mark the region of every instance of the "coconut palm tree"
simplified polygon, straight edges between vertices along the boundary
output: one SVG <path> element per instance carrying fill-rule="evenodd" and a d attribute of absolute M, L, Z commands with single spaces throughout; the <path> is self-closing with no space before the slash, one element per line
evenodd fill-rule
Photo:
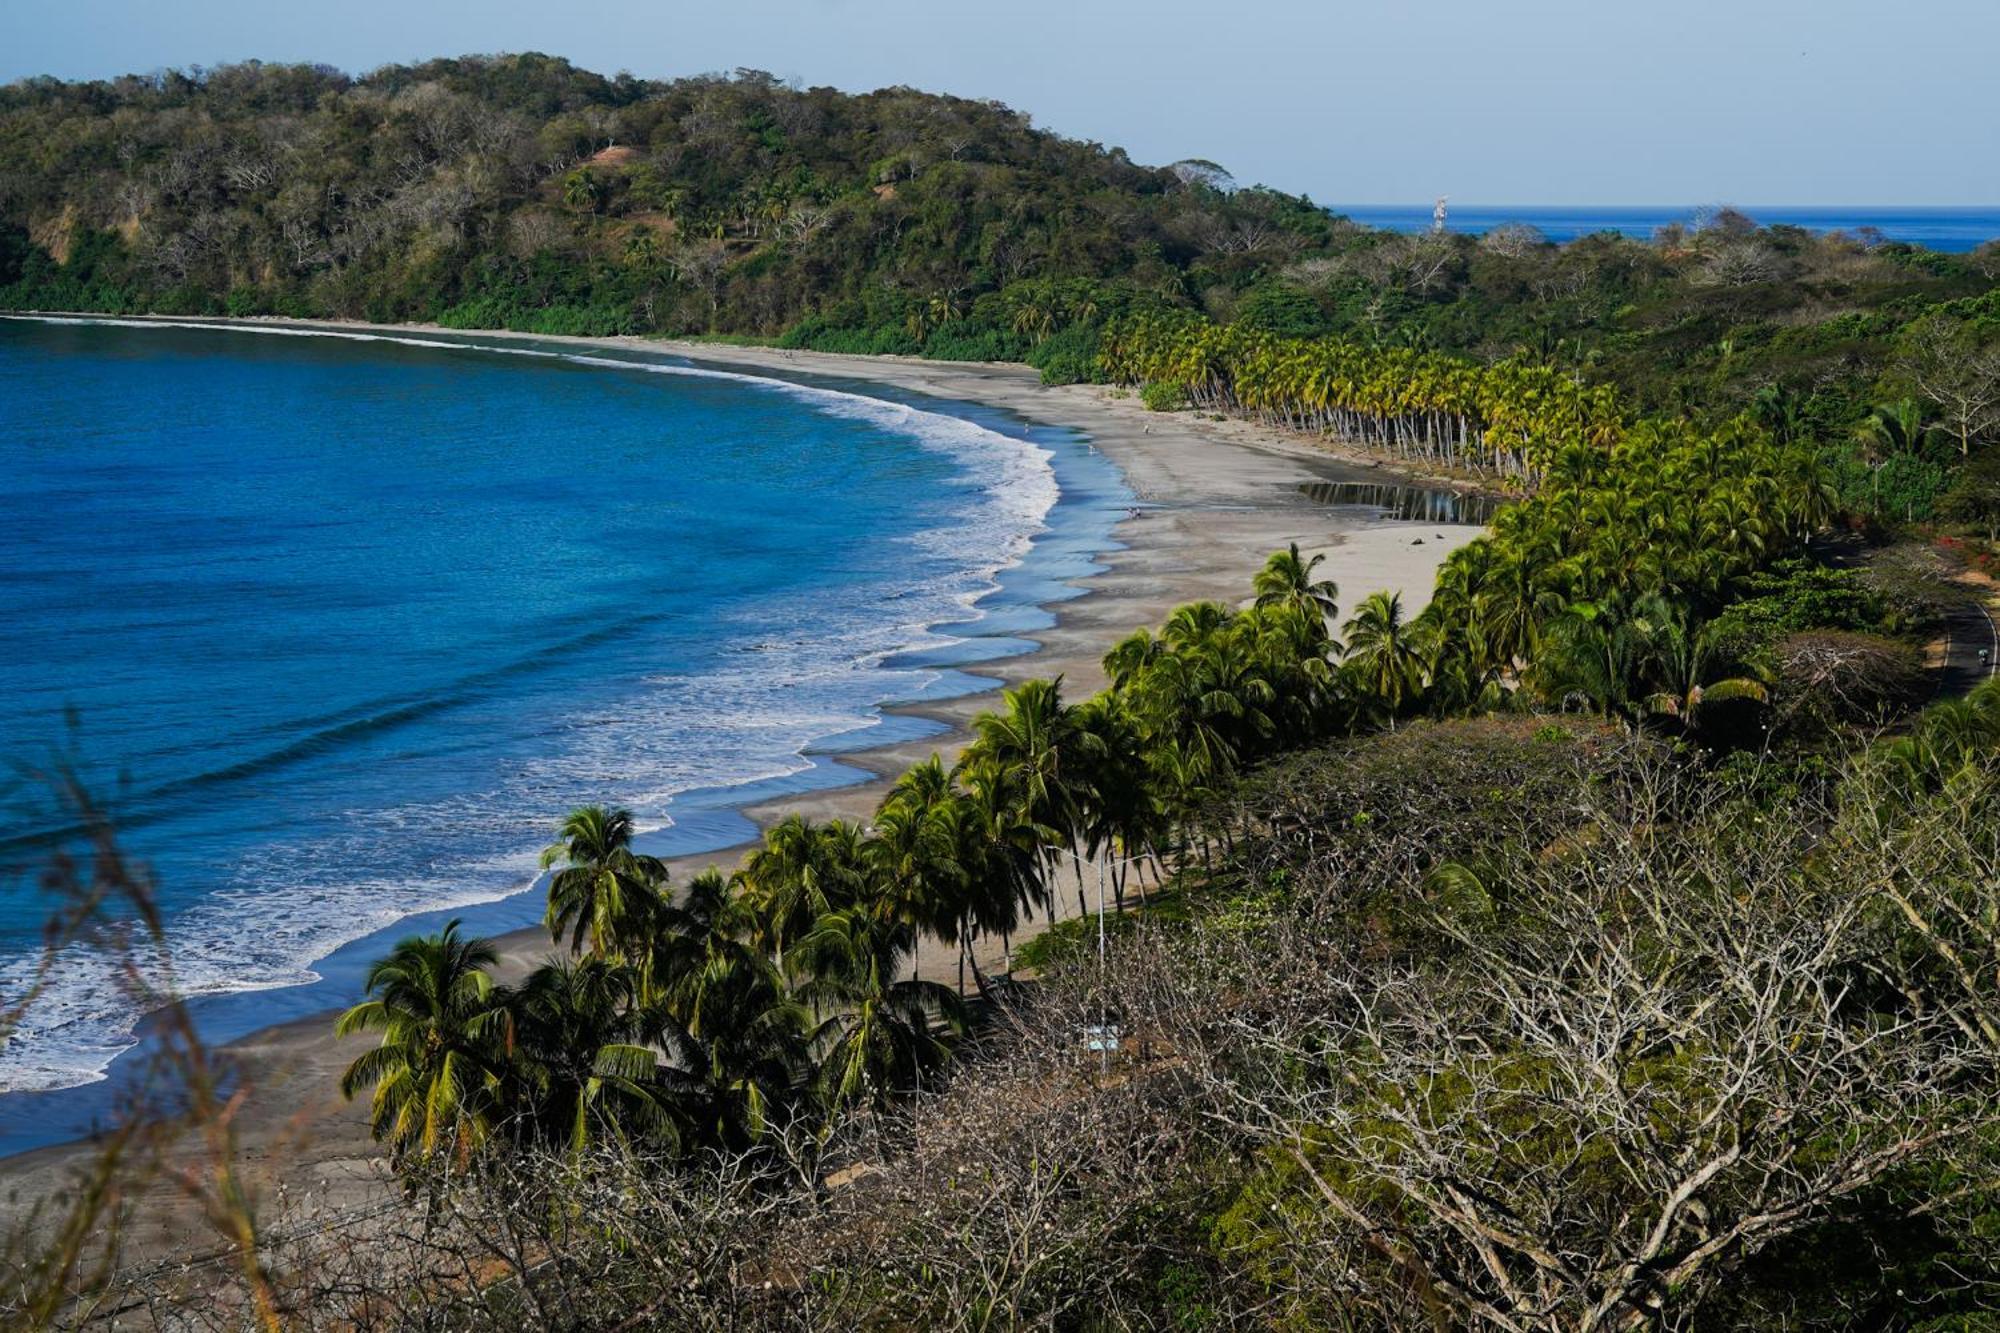
<path fill-rule="evenodd" d="M 1428 644 L 1422 628 L 1405 620 L 1399 593 L 1375 592 L 1362 601 L 1344 627 L 1348 646 L 1342 667 L 1365 693 L 1380 701 L 1392 719 L 1423 689 L 1429 670 Z"/>
<path fill-rule="evenodd" d="M 1090 796 L 1086 786 L 1099 738 L 1077 727 L 1073 714 L 1061 701 L 1061 676 L 1053 680 L 1031 680 L 1004 693 L 1001 710 L 980 714 L 974 721 L 974 739 L 967 752 L 975 763 L 985 759 L 999 768 L 1004 786 L 1020 803 L 1019 822 L 1044 830 L 1044 853 L 1053 861 L 1059 848 L 1072 848 Z"/>
<path fill-rule="evenodd" d="M 1562 708 L 1587 708 L 1609 713 L 1631 714 L 1634 708 L 1633 692 L 1646 648 L 1643 639 L 1633 625 L 1609 606 L 1581 602 L 1574 604 L 1543 633 L 1541 650 L 1531 667 L 1532 681 L 1543 698 Z"/>
<path fill-rule="evenodd" d="M 1752 414 L 1779 445 L 1788 445 L 1804 438 L 1809 428 L 1806 413 L 1806 398 L 1789 386 L 1773 383 L 1765 386 L 1754 395 L 1751 404 Z"/>
<path fill-rule="evenodd" d="M 1923 402 L 1914 398 L 1905 398 L 1894 402 L 1876 406 L 1858 428 L 1858 437 L 1878 458 L 1886 459 L 1904 455 L 1920 455 L 1936 430 L 1935 425 L 1930 421 Z"/>
<path fill-rule="evenodd" d="M 527 1086 L 519 1119 L 524 1135 L 559 1143 L 576 1154 L 605 1138 L 626 1141 L 642 1136 L 678 1143 L 672 1081 L 648 1039 L 650 1026 L 641 1005 L 639 973 L 622 962 L 602 958 L 556 959 L 535 970 L 518 989 L 505 996 L 516 1039 L 515 1077 Z"/>
<path fill-rule="evenodd" d="M 657 916 L 667 876 L 661 860 L 632 851 L 633 817 L 629 811 L 587 805 L 571 812 L 557 830 L 558 840 L 542 852 L 541 867 L 556 870 L 550 879 L 545 923 L 556 943 L 568 932 L 570 949 L 581 950 L 587 937 L 591 952 L 599 956 L 619 955 L 645 940 Z"/>
<path fill-rule="evenodd" d="M 1144 674 L 1159 657 L 1168 651 L 1168 647 L 1148 630 L 1142 628 L 1120 640 L 1104 657 L 1102 665 L 1113 690 L 1123 690 Z"/>
<path fill-rule="evenodd" d="M 712 867 L 691 878 L 680 902 L 667 908 L 650 950 L 651 997 L 694 1032 L 704 1032 L 710 997 L 719 979 L 754 963 L 770 961 L 751 942 L 758 925 L 757 916 L 731 879 Z"/>
<path fill-rule="evenodd" d="M 785 953 L 788 943 L 802 935 L 821 914 L 856 903 L 864 894 L 866 878 L 859 828 L 838 819 L 822 824 L 800 815 L 790 815 L 768 830 L 761 845 L 747 859 L 741 875 L 747 902 L 757 915 L 759 939 L 781 971 L 786 967 Z"/>
<path fill-rule="evenodd" d="M 1030 821 L 1066 834 L 1073 812 L 1074 781 L 1067 768 L 1089 740 L 1079 733 L 1061 695 L 1061 676 L 1051 680 L 1031 680 L 1004 692 L 1000 710 L 980 713 L 974 720 L 972 748 L 1004 769 L 1008 782 L 1024 803 L 1024 813 Z"/>
<path fill-rule="evenodd" d="M 756 950 L 719 950 L 701 978 L 697 1005 L 665 1004 L 647 1015 L 656 1023 L 651 1040 L 669 1055 L 676 1077 L 675 1100 L 688 1134 L 703 1143 L 731 1151 L 743 1150 L 763 1139 L 771 1126 L 789 1115 L 809 1077 L 811 1017 L 770 958 Z"/>
<path fill-rule="evenodd" d="M 1005 943 L 1027 914 L 1049 906 L 1045 851 L 1060 835 L 1054 828 L 1033 822 L 1031 802 L 1015 787 L 1014 771 L 988 755 L 970 747 L 955 771 L 963 792 L 959 816 L 962 839 L 959 861 L 967 870 L 964 918 L 971 928 L 984 935 L 999 934 Z M 1011 943 L 1004 946 L 1011 971 Z"/>
<path fill-rule="evenodd" d="M 826 1017 L 814 1032 L 813 1042 L 819 1061 L 817 1084 L 823 1103 L 830 1108 L 857 1104 L 882 1105 L 892 1096 L 916 1089 L 950 1054 L 942 1032 L 960 1032 L 964 1025 L 963 1004 L 956 992 L 935 982 L 899 978 L 903 958 L 914 945 L 914 932 L 862 908 L 828 912 L 798 946 L 810 979 L 800 988 L 803 997 Z"/>
<path fill-rule="evenodd" d="M 566 175 L 562 184 L 563 203 L 577 212 L 594 212 L 598 206 L 601 195 L 600 186 L 588 168 L 580 168 Z"/>
<path fill-rule="evenodd" d="M 1133 857 L 1156 852 L 1163 833 L 1160 804 L 1156 794 L 1154 777 L 1145 760 L 1146 740 L 1139 720 L 1124 693 L 1105 691 L 1074 706 L 1075 726 L 1096 739 L 1085 784 L 1090 795 L 1077 831 L 1089 858 L 1114 857 L 1110 877 L 1118 909 L 1123 912 L 1128 874 Z"/>
<path fill-rule="evenodd" d="M 1657 596 L 1635 606 L 1634 623 L 1645 647 L 1641 674 L 1648 688 L 1639 703 L 1649 716 L 1674 718 L 1690 731 L 1700 731 L 1705 708 L 1731 702 L 1769 703 L 1767 684 L 1749 672 L 1717 677 L 1709 636 L 1690 626 L 1685 612 Z"/>
<path fill-rule="evenodd" d="M 489 940 L 461 936 L 456 918 L 437 934 L 405 938 L 369 968 L 366 978 L 368 999 L 348 1009 L 336 1022 L 336 1038 L 364 1032 L 381 1033 L 380 1043 L 351 1062 L 339 1082 L 343 1096 L 351 1100 L 361 1089 L 372 1087 L 371 1124 L 376 1137 L 389 1143 L 396 1159 L 448 1153 L 461 1163 L 487 1139 L 504 1113 L 503 1085 L 513 1044 L 508 1009 L 497 1003 L 489 971 L 498 958 Z"/>
<path fill-rule="evenodd" d="M 1291 542 L 1285 550 L 1272 553 L 1252 581 L 1258 607 L 1289 606 L 1296 607 L 1317 622 L 1323 634 L 1328 623 L 1338 617 L 1338 587 L 1334 581 L 1326 579 L 1314 580 L 1313 573 L 1326 558 L 1324 553 L 1316 553 L 1308 559 L 1304 558 L 1296 542 Z"/>
<path fill-rule="evenodd" d="M 874 912 L 946 944 L 959 944 L 967 906 L 967 870 L 960 856 L 965 842 L 962 828 L 963 804 L 940 758 L 936 754 L 902 774 L 879 807 L 867 845 Z M 912 949 L 912 976 L 917 967 Z"/>

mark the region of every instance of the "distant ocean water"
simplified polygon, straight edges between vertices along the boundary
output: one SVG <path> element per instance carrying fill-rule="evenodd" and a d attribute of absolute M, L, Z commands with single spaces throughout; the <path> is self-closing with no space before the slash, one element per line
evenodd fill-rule
<path fill-rule="evenodd" d="M 805 385 L 548 346 L 481 349 L 450 338 L 331 337 L 0 319 L 0 761 L 37 766 L 74 744 L 84 775 L 117 813 L 125 843 L 157 874 L 179 984 L 216 1040 L 351 1000 L 361 969 L 386 939 L 464 910 L 483 931 L 526 926 L 540 915 L 524 888 L 555 818 L 585 801 L 632 806 L 662 854 L 718 848 L 751 832 L 737 803 L 854 778 L 832 755 L 935 728 L 877 712 L 881 702 L 978 689 L 959 664 L 1025 650 L 1068 580 L 1090 571 L 1129 495 L 1109 463 L 1064 433 L 1033 429 L 965 405 L 884 401 L 836 383 Z M 115 1100 L 118 1056 L 145 1033 L 102 958 L 66 956 L 0 1061 L 0 1152 L 74 1136 Z M 0 996 L 22 993 L 49 903 L 18 875 L 0 885 Z M 44 788 L 22 780 L 0 789 L 0 864 L 33 865 L 53 816 Z"/>
<path fill-rule="evenodd" d="M 1763 224 L 1793 224 L 1816 232 L 1875 228 L 1888 239 L 1918 244 L 1940 251 L 1963 252 L 2000 237 L 2000 208 L 1935 208 L 1742 206 L 1737 210 Z M 1605 230 L 1645 239 L 1668 223 L 1693 224 L 1705 210 L 1690 206 L 1566 207 L 1520 205 L 1463 205 L 1448 202 L 1447 230 L 1477 235 L 1508 223 L 1523 223 L 1537 228 L 1551 241 L 1564 242 Z M 1433 223 L 1433 203 L 1402 205 L 1330 205 L 1334 210 L 1371 227 L 1408 232 L 1429 230 Z"/>

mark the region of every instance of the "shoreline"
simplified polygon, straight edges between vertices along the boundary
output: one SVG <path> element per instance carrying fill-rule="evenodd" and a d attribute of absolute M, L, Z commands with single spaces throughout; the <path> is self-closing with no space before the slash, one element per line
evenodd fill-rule
<path fill-rule="evenodd" d="M 1304 482 L 1392 480 L 1445 488 L 1450 479 L 1417 478 L 1378 460 L 1334 447 L 1322 448 L 1251 423 L 1147 412 L 1136 401 L 1093 386 L 1042 387 L 1034 370 L 1015 365 L 862 357 L 628 337 L 586 338 L 447 330 L 421 325 L 158 319 L 157 323 L 296 327 L 394 337 L 419 334 L 669 356 L 709 368 L 812 383 L 893 399 L 904 393 L 999 412 L 1032 427 L 1067 431 L 1118 469 L 1142 514 L 1113 524 L 1110 550 L 1090 553 L 1097 569 L 1021 599 L 1047 612 L 1050 626 L 1017 634 L 1037 644 L 1032 652 L 957 667 L 992 683 L 990 688 L 939 700 L 877 705 L 878 717 L 915 716 L 946 731 L 852 750 L 804 749 L 808 761 L 836 763 L 865 775 L 839 785 L 718 804 L 762 829 L 787 814 L 866 820 L 890 778 L 934 751 L 955 757 L 973 715 L 991 706 L 998 691 L 1028 678 L 1062 675 L 1068 698 L 1082 698 L 1104 683 L 1098 659 L 1113 641 L 1187 600 L 1241 601 L 1264 554 L 1291 541 L 1329 556 L 1323 570 L 1341 584 L 1343 608 L 1380 587 L 1402 592 L 1413 612 L 1428 596 L 1436 564 L 1482 529 L 1367 519 L 1311 501 L 1298 490 Z M 267 1205 L 279 1194 L 288 1208 L 343 1209 L 376 1197 L 384 1186 L 379 1154 L 367 1133 L 364 1104 L 341 1102 L 334 1081 L 361 1043 L 333 1041 L 329 1011 L 258 1029 L 222 1046 L 250 1088 L 238 1117 L 239 1165 Z M 21 1152 L 2 1161 L 10 1214 L 39 1197 L 53 1197 L 93 1153 L 88 1139 Z M 129 1238 L 137 1253 L 168 1252 L 195 1223 L 170 1182 L 146 1187 Z M 548 952 L 547 935 L 530 927 L 498 936 L 504 978 L 524 973 Z M 755 836 L 744 841 L 669 859 L 676 882 L 708 864 L 734 865 Z M 957 955 L 932 945 L 919 954 L 919 967 L 935 975 Z M 980 951 L 981 966 L 998 963 L 999 941 Z M 419 928 L 411 917 L 391 929 L 398 935 Z"/>

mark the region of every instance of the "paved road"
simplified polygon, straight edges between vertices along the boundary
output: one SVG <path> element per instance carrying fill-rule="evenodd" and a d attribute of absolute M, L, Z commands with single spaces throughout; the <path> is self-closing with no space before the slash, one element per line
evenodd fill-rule
<path fill-rule="evenodd" d="M 1988 610 L 1978 602 L 1969 601 L 1955 607 L 1947 614 L 1945 655 L 1938 677 L 1936 692 L 1938 697 L 1961 697 L 2000 669 L 2000 632 Z"/>

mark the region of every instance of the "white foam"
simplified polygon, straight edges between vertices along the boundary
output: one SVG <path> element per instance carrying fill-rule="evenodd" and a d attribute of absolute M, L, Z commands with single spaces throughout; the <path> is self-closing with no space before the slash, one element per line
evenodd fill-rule
<path fill-rule="evenodd" d="M 222 871 L 218 888 L 171 923 L 172 985 L 183 996 L 266 989 L 312 982 L 315 962 L 414 913 L 470 906 L 517 893 L 535 877 L 535 852 L 554 817 L 581 791 L 671 824 L 670 803 L 682 792 L 783 778 L 810 766 L 803 753 L 817 740 L 879 721 L 882 699 L 912 692 L 935 674 L 883 666 L 896 653 L 959 641 L 932 626 L 959 621 L 1029 549 L 1059 494 L 1047 449 L 963 419 L 861 394 L 742 372 L 385 333 L 178 321 L 8 315 L 51 323 L 210 330 L 376 342 L 542 358 L 619 371 L 730 381 L 787 396 L 821 413 L 861 420 L 953 458 L 975 481 L 979 498 L 950 522 L 909 539 L 958 568 L 953 576 L 857 597 L 840 629 L 698 675 L 651 677 L 641 697 L 575 719 L 562 744 L 535 758 L 498 790 L 467 792 L 439 801 L 347 814 L 338 833 L 265 849 Z M 0 1054 L 0 1091 L 61 1088 L 95 1081 L 134 1040 L 141 1014 L 113 960 L 72 949 Z M 375 847 L 435 835 L 439 851 L 428 871 L 383 878 L 361 874 Z M 21 994 L 36 960 L 20 957 L 0 968 L 0 994 Z M 798 616 L 770 605 L 767 626 L 733 624 L 736 632 L 767 635 Z M 450 854 L 467 848 L 488 849 L 462 860 Z"/>

